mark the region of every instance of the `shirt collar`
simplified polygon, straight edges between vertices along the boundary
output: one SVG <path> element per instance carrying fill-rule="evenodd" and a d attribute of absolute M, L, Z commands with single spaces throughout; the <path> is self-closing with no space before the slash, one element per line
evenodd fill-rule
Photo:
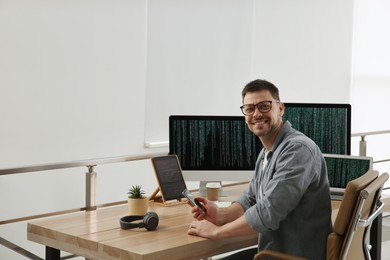
<path fill-rule="evenodd" d="M 277 148 L 279 145 L 284 139 L 287 134 L 292 130 L 292 126 L 290 122 L 287 119 L 284 123 L 282 128 L 278 134 L 274 142 L 270 151 L 273 153 Z"/>

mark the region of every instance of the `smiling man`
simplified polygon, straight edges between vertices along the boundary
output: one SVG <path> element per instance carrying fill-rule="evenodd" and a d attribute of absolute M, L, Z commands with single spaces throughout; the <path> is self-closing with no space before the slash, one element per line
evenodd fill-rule
<path fill-rule="evenodd" d="M 219 208 L 213 203 L 203 198 L 198 198 L 207 209 L 207 215 L 195 207 L 191 209 L 196 220 L 191 223 L 188 233 L 212 239 L 249 234 L 255 232 L 259 234 L 258 249 L 246 251 L 228 257 L 228 259 L 252 259 L 257 250 L 269 249 L 311 259 L 326 259 L 326 249 L 327 237 L 331 230 L 331 204 L 327 171 L 324 158 L 319 148 L 312 140 L 293 128 L 289 121 L 283 122 L 284 105 L 280 100 L 278 88 L 266 80 L 254 80 L 246 85 L 242 92 L 243 103 L 241 110 L 245 117 L 245 121 L 248 127 L 260 140 L 264 148 L 260 153 L 256 162 L 255 173 L 246 191 L 229 208 Z"/>

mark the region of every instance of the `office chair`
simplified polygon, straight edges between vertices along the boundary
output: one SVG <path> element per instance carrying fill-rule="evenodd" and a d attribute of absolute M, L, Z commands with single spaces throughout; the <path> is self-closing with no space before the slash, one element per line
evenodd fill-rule
<path fill-rule="evenodd" d="M 369 251 L 371 247 L 369 243 L 370 230 L 373 220 L 377 218 L 383 211 L 384 204 L 380 199 L 381 194 L 384 183 L 388 180 L 390 174 L 386 173 L 379 175 L 377 171 L 371 170 L 360 177 L 348 182 L 336 219 L 333 226 L 333 232 L 328 235 L 327 248 L 327 260 L 346 259 L 351 259 L 355 260 L 364 259 L 371 259 Z M 302 260 L 303 258 L 269 250 L 263 250 L 255 255 L 255 260 L 268 259 L 293 260 Z"/>

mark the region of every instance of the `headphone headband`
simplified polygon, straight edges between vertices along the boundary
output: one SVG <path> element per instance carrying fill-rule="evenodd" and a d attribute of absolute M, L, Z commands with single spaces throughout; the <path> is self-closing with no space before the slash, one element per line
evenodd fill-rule
<path fill-rule="evenodd" d="M 144 215 L 133 215 L 125 216 L 120 219 L 120 225 L 122 229 L 142 228 L 145 228 L 150 231 L 156 229 L 158 225 L 159 221 L 159 218 L 156 212 L 151 211 L 149 212 L 148 212 Z M 131 223 L 138 220 L 142 220 L 142 222 L 135 223 Z"/>

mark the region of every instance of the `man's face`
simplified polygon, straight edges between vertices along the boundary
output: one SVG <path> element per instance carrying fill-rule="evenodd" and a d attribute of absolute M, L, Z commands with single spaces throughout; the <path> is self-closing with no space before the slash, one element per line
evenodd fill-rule
<path fill-rule="evenodd" d="M 263 113 L 262 114 L 256 106 L 253 114 L 249 115 L 245 115 L 245 120 L 248 127 L 255 135 L 261 138 L 266 138 L 275 134 L 278 127 L 282 121 L 282 116 L 284 112 L 284 105 L 273 98 L 269 91 L 259 91 L 255 92 L 250 92 L 245 95 L 243 105 L 250 104 L 256 105 L 265 101 L 272 101 L 270 111 Z M 269 105 L 269 102 L 264 102 Z"/>

